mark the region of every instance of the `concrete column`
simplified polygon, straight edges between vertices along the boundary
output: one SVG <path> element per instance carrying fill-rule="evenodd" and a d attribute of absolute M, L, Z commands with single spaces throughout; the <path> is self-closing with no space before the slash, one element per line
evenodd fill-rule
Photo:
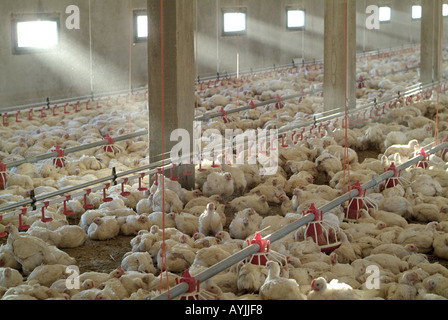
<path fill-rule="evenodd" d="M 421 76 L 420 81 L 423 83 L 434 81 L 438 81 L 439 58 L 440 32 L 440 23 L 442 16 L 442 0 L 421 0 L 422 8 L 421 31 L 421 63 L 420 70 Z"/>
<path fill-rule="evenodd" d="M 179 141 L 170 142 L 170 134 L 177 129 L 185 129 L 190 135 L 190 150 L 192 150 L 193 140 L 194 100 L 194 79 L 195 75 L 194 64 L 194 19 L 193 0 L 163 0 L 163 27 L 162 23 L 162 0 L 148 0 L 148 85 L 149 131 L 150 157 L 151 163 L 162 160 L 162 152 L 164 152 L 164 159 L 169 159 L 171 150 Z M 189 165 L 187 170 L 193 175 L 188 177 L 184 175 L 185 165 L 181 165 L 175 169 L 176 176 L 180 178 L 179 182 L 186 188 L 194 187 L 194 169 L 193 165 Z M 164 65 L 162 78 L 162 60 Z M 164 101 L 162 114 L 162 96 Z M 162 138 L 162 128 L 164 133 Z"/>
<path fill-rule="evenodd" d="M 324 111 L 345 108 L 346 90 L 346 79 L 347 81 L 347 94 L 348 108 L 355 108 L 356 104 L 356 0 L 325 0 L 324 37 L 324 63 L 325 67 L 324 74 Z M 345 30 L 347 30 L 347 40 L 345 37 Z M 347 42 L 347 47 L 344 46 Z"/>

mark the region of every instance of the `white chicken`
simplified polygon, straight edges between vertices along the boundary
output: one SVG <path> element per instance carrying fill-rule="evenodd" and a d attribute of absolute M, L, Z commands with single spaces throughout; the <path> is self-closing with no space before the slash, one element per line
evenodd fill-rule
<path fill-rule="evenodd" d="M 149 230 L 149 229 L 152 225 L 151 221 L 147 218 L 149 217 L 145 215 L 127 215 L 129 216 L 119 217 L 117 218 L 120 225 L 120 233 L 126 236 L 133 235 L 137 235 L 137 233 L 141 230 Z"/>
<path fill-rule="evenodd" d="M 94 240 L 98 240 L 102 241 L 112 239 L 119 235 L 120 230 L 120 226 L 116 217 L 114 216 L 106 216 L 104 217 L 98 217 L 93 220 L 92 224 L 88 228 L 87 232 L 89 239 Z"/>
<path fill-rule="evenodd" d="M 0 287 L 8 288 L 13 287 L 15 287 L 23 283 L 24 279 L 22 275 L 18 270 L 9 267 L 3 268 L 5 267 L 0 267 Z"/>
<path fill-rule="evenodd" d="M 87 240 L 88 236 L 85 230 L 81 227 L 77 225 L 65 225 L 60 227 L 55 230 L 60 236 L 60 240 L 58 244 L 58 248 L 76 248 L 82 246 L 85 242 Z"/>
<path fill-rule="evenodd" d="M 311 291 L 308 293 L 307 298 L 309 300 L 361 300 L 361 297 L 357 293 L 352 287 L 345 283 L 341 283 L 336 279 L 331 280 L 330 283 L 327 283 L 326 279 L 322 277 L 318 277 L 312 281 L 311 286 Z"/>
<path fill-rule="evenodd" d="M 143 273 L 149 273 L 156 274 L 157 270 L 154 265 L 151 255 L 147 252 L 127 252 L 123 257 L 121 264 L 121 268 L 125 271 L 137 271 Z"/>
<path fill-rule="evenodd" d="M 213 195 L 220 195 L 224 198 L 228 198 L 233 195 L 234 191 L 234 180 L 232 174 L 229 172 L 212 172 L 207 176 L 207 180 L 204 183 L 202 187 L 202 191 L 205 196 L 209 197 Z"/>
<path fill-rule="evenodd" d="M 266 267 L 268 270 L 268 275 L 259 290 L 260 295 L 263 300 L 306 300 L 306 296 L 301 292 L 298 283 L 293 279 L 285 278 L 280 276 L 280 265 L 275 261 L 269 261 L 266 263 Z"/>
<path fill-rule="evenodd" d="M 246 239 L 250 235 L 255 233 L 255 232 L 260 230 L 260 226 L 263 219 L 253 208 L 247 208 L 243 210 L 236 213 L 229 226 L 229 233 L 231 237 L 238 239 Z"/>
<path fill-rule="evenodd" d="M 249 263 L 242 263 L 239 267 L 238 277 L 237 284 L 238 291 L 241 293 L 258 293 L 261 287 L 264 283 L 268 275 L 268 270 L 266 266 Z"/>
<path fill-rule="evenodd" d="M 214 203 L 210 202 L 207 206 L 207 208 L 199 217 L 199 226 L 198 231 L 206 236 L 210 235 L 214 236 L 219 231 L 223 230 L 223 226 L 222 221 L 220 215 L 216 212 Z"/>
<path fill-rule="evenodd" d="M 238 212 L 243 210 L 247 208 L 252 208 L 259 214 L 263 216 L 268 215 L 271 209 L 268 203 L 265 195 L 259 196 L 255 194 L 253 195 L 249 195 L 238 197 L 229 202 L 229 207 Z"/>
<path fill-rule="evenodd" d="M 66 253 L 53 246 L 51 246 L 46 243 L 42 239 L 28 235 L 22 232 L 19 232 L 16 226 L 12 225 L 8 225 L 6 229 L 8 233 L 7 245 L 16 260 L 20 263 L 25 274 L 28 275 L 38 266 L 42 264 L 58 264 L 73 265 L 76 261 Z"/>

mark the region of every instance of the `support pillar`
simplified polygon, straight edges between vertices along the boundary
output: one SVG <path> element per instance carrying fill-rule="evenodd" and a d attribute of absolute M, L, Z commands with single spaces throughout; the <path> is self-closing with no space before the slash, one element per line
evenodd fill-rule
<path fill-rule="evenodd" d="M 190 151 L 192 150 L 193 140 L 194 102 L 194 79 L 195 75 L 194 64 L 194 19 L 193 0 L 148 0 L 148 97 L 149 119 L 149 148 L 151 163 L 170 158 L 171 150 L 179 141 L 170 142 L 170 134 L 177 129 L 185 129 L 189 134 Z M 191 189 L 194 185 L 194 169 L 193 163 L 186 167 L 183 163 L 173 171 L 184 188 Z M 184 175 L 185 169 L 193 175 L 189 176 Z M 171 175 L 168 170 L 166 176 Z"/>
<path fill-rule="evenodd" d="M 356 0 L 325 0 L 324 37 L 324 110 L 327 111 L 335 109 L 345 110 L 345 100 L 347 96 L 348 109 L 356 108 Z M 345 30 L 347 30 L 347 38 L 345 35 Z M 346 90 L 346 80 L 347 82 L 347 93 Z"/>
<path fill-rule="evenodd" d="M 422 0 L 421 3 L 422 7 L 421 30 L 421 51 L 420 74 L 420 81 L 423 83 L 434 82 L 438 81 L 439 60 L 440 44 L 440 23 L 442 16 L 442 0 Z"/>

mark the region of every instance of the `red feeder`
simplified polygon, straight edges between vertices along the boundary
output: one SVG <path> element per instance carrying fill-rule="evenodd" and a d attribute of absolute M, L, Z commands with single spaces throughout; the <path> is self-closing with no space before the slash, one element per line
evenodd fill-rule
<path fill-rule="evenodd" d="M 91 107 L 90 109 L 89 104 L 91 100 L 89 99 L 86 103 L 86 110 L 91 110 Z"/>
<path fill-rule="evenodd" d="M 89 210 L 94 208 L 94 205 L 92 204 L 88 204 L 87 201 L 87 196 L 91 193 L 91 189 L 87 189 L 85 194 L 84 195 L 84 202 L 83 207 L 85 210 Z"/>
<path fill-rule="evenodd" d="M 404 178 L 400 176 L 401 172 L 401 170 L 397 172 L 397 168 L 396 168 L 394 163 L 392 162 L 390 166 L 387 170 L 388 171 L 393 171 L 394 173 L 393 177 L 387 179 L 383 186 L 385 189 L 394 187 L 399 184 L 402 184 L 404 187 L 404 184 L 408 184 L 409 182 Z"/>
<path fill-rule="evenodd" d="M 5 164 L 0 161 L 0 190 L 4 190 L 6 186 L 7 180 L 6 168 L 6 164 Z"/>
<path fill-rule="evenodd" d="M 32 115 L 33 109 L 30 109 L 28 113 L 28 120 L 30 120 L 31 121 L 35 119 L 32 117 Z"/>
<path fill-rule="evenodd" d="M 68 114 L 70 112 L 66 110 L 66 109 L 69 104 L 68 101 L 64 106 L 64 114 Z"/>
<path fill-rule="evenodd" d="M 20 210 L 22 211 L 19 215 L 19 223 L 18 230 L 21 231 L 25 231 L 29 229 L 30 227 L 31 226 L 22 224 L 22 217 L 25 213 L 26 215 L 27 210 L 28 209 L 24 208 Z"/>
<path fill-rule="evenodd" d="M 18 121 L 18 117 L 21 112 L 20 109 L 18 112 L 17 110 L 16 117 L 16 121 L 17 123 L 21 123 L 23 121 L 19 120 Z"/>
<path fill-rule="evenodd" d="M 445 158 L 448 151 L 448 148 L 446 148 L 442 150 L 441 153 L 441 157 L 445 162 Z M 447 138 L 445 138 L 444 142 L 448 142 L 448 135 Z"/>
<path fill-rule="evenodd" d="M 59 106 L 57 104 L 52 108 L 53 114 L 52 112 L 53 116 L 57 116 L 59 114 L 55 113 L 55 109 Z"/>
<path fill-rule="evenodd" d="M 102 139 L 108 141 L 108 145 L 104 146 L 103 149 L 106 152 L 114 153 L 114 139 L 107 134 L 106 133 L 106 137 Z"/>
<path fill-rule="evenodd" d="M 282 142 L 281 146 L 284 147 L 288 147 L 288 145 L 285 141 L 286 136 L 286 132 L 282 137 Z"/>
<path fill-rule="evenodd" d="M 256 109 L 257 107 L 257 105 L 251 100 L 250 104 L 252 107 L 252 109 Z"/>
<path fill-rule="evenodd" d="M 122 197 L 126 197 L 132 194 L 130 193 L 132 192 L 125 191 L 124 189 L 124 185 L 128 182 L 128 178 L 124 178 L 122 183 L 121 186 L 121 191 L 120 195 L 124 196 Z"/>
<path fill-rule="evenodd" d="M 9 124 L 7 121 L 7 113 L 6 111 L 3 115 L 3 124 L 4 126 L 8 126 Z"/>
<path fill-rule="evenodd" d="M 40 118 L 46 118 L 47 117 L 44 113 L 45 109 L 45 105 L 43 108 L 42 106 Z"/>
<path fill-rule="evenodd" d="M 183 282 L 187 283 L 189 287 L 188 292 L 184 294 L 179 296 L 179 300 L 187 301 L 196 300 L 215 300 L 217 296 L 212 293 L 207 291 L 201 292 L 200 289 L 200 281 L 191 276 L 188 269 L 186 269 L 182 277 L 175 279 L 177 285 Z"/>
<path fill-rule="evenodd" d="M 75 105 L 75 113 L 77 113 L 81 111 L 78 109 L 80 102 L 81 101 L 77 101 L 77 103 Z"/>
<path fill-rule="evenodd" d="M 59 146 L 55 146 L 57 147 L 51 151 L 53 152 L 57 152 L 58 154 L 56 158 L 54 159 L 53 160 L 53 165 L 55 165 L 57 167 L 61 168 L 65 166 L 65 161 L 64 159 L 65 151 L 59 148 Z"/>
<path fill-rule="evenodd" d="M 190 172 L 188 172 L 188 164 L 185 164 L 185 168 L 184 175 L 187 176 L 192 176 L 192 173 Z"/>
<path fill-rule="evenodd" d="M 113 198 L 109 197 L 106 196 L 106 188 L 107 190 L 110 186 L 110 183 L 106 183 L 105 186 L 105 188 L 103 190 L 103 202 L 108 202 L 113 201 Z"/>
<path fill-rule="evenodd" d="M 315 208 L 314 204 L 312 203 L 308 211 L 303 213 L 304 215 L 309 214 L 314 214 L 314 219 L 312 222 L 308 223 L 305 229 L 305 239 L 310 236 L 314 242 L 320 247 L 322 252 L 329 253 L 333 251 L 338 248 L 341 244 L 337 237 L 337 229 L 332 225 L 323 219 L 322 212 Z"/>
<path fill-rule="evenodd" d="M 284 106 L 282 98 L 281 99 L 280 95 L 277 95 L 278 102 L 275 104 L 275 108 L 278 109 L 282 109 Z"/>
<path fill-rule="evenodd" d="M 247 239 L 248 245 L 257 244 L 261 247 L 258 252 L 245 259 L 245 262 L 257 265 L 261 265 L 265 266 L 267 262 L 273 260 L 279 263 L 280 265 L 285 266 L 287 265 L 287 260 L 286 256 L 274 251 L 269 250 L 270 241 L 262 238 L 259 232 L 257 232 L 252 240 Z"/>
<path fill-rule="evenodd" d="M 71 200 L 71 195 L 67 195 L 69 196 L 66 196 L 66 200 L 64 202 L 63 207 L 64 205 L 63 210 L 63 214 L 67 216 L 73 215 L 75 213 L 71 210 L 66 208 L 68 207 L 67 206 L 66 203 Z"/>
<path fill-rule="evenodd" d="M 359 213 L 360 209 L 372 207 L 376 210 L 378 209 L 376 202 L 375 202 L 366 196 L 366 189 L 363 190 L 362 186 L 360 184 L 358 180 L 350 189 L 357 189 L 359 194 L 355 197 L 351 198 L 345 211 L 345 216 L 344 220 L 351 222 L 357 221 L 360 217 Z"/>
<path fill-rule="evenodd" d="M 418 156 L 422 155 L 423 156 L 423 160 L 419 161 L 416 165 L 416 166 L 421 168 L 426 169 L 429 167 L 429 157 L 428 153 L 425 152 L 424 148 L 421 148 L 420 152 L 417 153 Z"/>
<path fill-rule="evenodd" d="M 171 175 L 170 179 L 171 181 L 175 181 L 179 180 L 179 177 L 175 177 L 174 174 L 174 169 L 176 166 L 174 163 L 172 167 L 170 170 L 170 175 Z"/>
<path fill-rule="evenodd" d="M 141 191 L 145 191 L 149 189 L 145 187 L 142 187 L 142 180 L 145 176 L 145 173 L 141 173 L 139 179 L 139 185 L 138 190 Z"/>
<path fill-rule="evenodd" d="M 44 207 L 42 207 L 42 216 L 41 221 L 44 222 L 49 222 L 53 220 L 54 219 L 45 217 L 45 210 L 49 205 L 49 201 L 45 201 L 44 203 Z"/>

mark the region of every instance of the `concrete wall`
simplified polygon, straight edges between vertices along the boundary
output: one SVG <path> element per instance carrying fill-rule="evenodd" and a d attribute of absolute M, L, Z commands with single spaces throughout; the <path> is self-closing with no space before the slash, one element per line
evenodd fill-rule
<path fill-rule="evenodd" d="M 91 94 L 91 86 L 95 93 L 120 90 L 129 88 L 129 81 L 130 27 L 129 22 L 130 10 L 129 1 L 121 0 L 90 0 L 90 7 L 91 29 L 89 25 L 89 0 L 9 0 L 0 2 L 0 108 L 3 107 L 42 102 L 48 97 L 53 100 L 82 96 Z M 11 15 L 23 13 L 58 13 L 60 17 L 60 29 L 59 50 L 47 53 L 37 53 L 16 55 L 12 54 L 11 27 Z M 136 87 L 147 86 L 147 61 L 146 44 L 138 43 L 132 46 L 132 85 Z M 70 30 L 65 27 L 65 22 L 69 15 L 65 13 L 68 5 L 77 5 L 80 10 L 80 30 Z M 133 8 L 146 8 L 146 0 L 133 0 Z M 92 49 L 92 73 L 91 75 L 90 49 Z M 90 46 L 90 29 L 92 38 L 92 46 Z"/>
<path fill-rule="evenodd" d="M 130 23 L 130 0 L 90 0 L 91 29 L 89 26 L 89 0 L 1 0 L 0 5 L 0 108 L 46 101 L 46 96 L 53 100 L 90 95 L 92 88 L 95 93 L 129 89 Z M 195 33 L 196 76 L 203 77 L 237 72 L 237 52 L 239 52 L 240 71 L 244 71 L 291 63 L 292 59 L 323 59 L 324 0 L 193 0 L 195 7 Z M 412 0 L 357 0 L 357 51 L 394 47 L 412 42 L 420 43 L 420 22 L 410 20 Z M 12 55 L 11 38 L 11 14 L 40 12 L 60 13 L 60 47 L 58 51 L 47 53 Z M 239 5 L 247 8 L 247 34 L 239 37 L 221 35 L 222 21 L 222 8 Z M 132 74 L 131 85 L 135 88 L 147 85 L 147 43 L 133 43 L 132 48 Z M 379 4 L 383 2 L 392 6 L 392 22 L 381 24 L 381 30 L 365 30 L 365 8 L 371 4 Z M 306 12 L 306 26 L 304 31 L 287 31 L 286 26 L 286 6 L 302 7 Z M 65 29 L 65 21 L 68 16 L 64 11 L 68 5 L 77 5 L 80 9 L 81 23 L 79 31 Z M 132 0 L 133 9 L 146 9 L 147 0 Z M 90 45 L 90 30 L 92 41 Z"/>

